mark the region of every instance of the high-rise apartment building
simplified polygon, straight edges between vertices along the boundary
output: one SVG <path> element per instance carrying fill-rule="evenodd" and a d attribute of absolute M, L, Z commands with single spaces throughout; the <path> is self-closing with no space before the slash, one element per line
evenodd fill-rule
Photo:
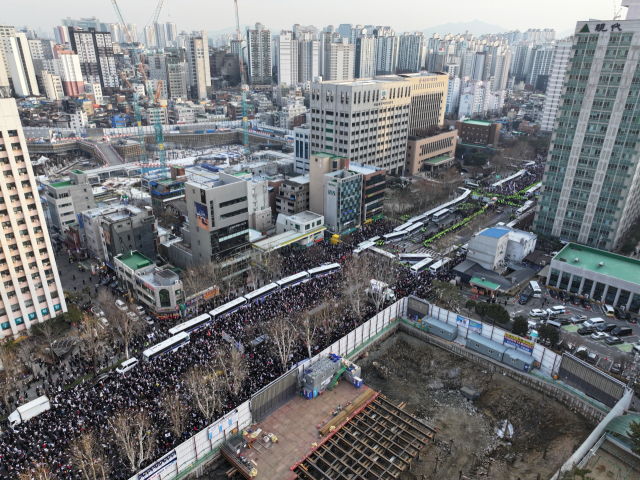
<path fill-rule="evenodd" d="M 62 26 L 58 26 L 54 27 L 54 34 L 55 42 L 58 44 L 64 44 L 69 42 L 68 31 L 66 27 Z"/>
<path fill-rule="evenodd" d="M 543 45 L 536 46 L 535 50 L 534 50 L 532 62 L 528 77 L 527 83 L 531 84 L 535 87 L 538 82 L 539 76 L 548 76 L 550 72 L 555 50 L 555 46 L 551 44 Z"/>
<path fill-rule="evenodd" d="M 377 66 L 377 38 L 372 34 L 360 34 L 355 40 L 355 67 L 354 78 L 370 78 L 376 76 Z"/>
<path fill-rule="evenodd" d="M 620 245 L 624 237 L 640 214 L 640 178 L 638 146 L 640 132 L 636 121 L 640 113 L 640 99 L 636 85 L 640 84 L 640 66 L 635 48 L 640 42 L 640 10 L 634 1 L 626 20 L 596 21 L 581 21 L 576 25 L 571 52 L 554 127 L 533 229 L 543 234 L 611 251 Z"/>
<path fill-rule="evenodd" d="M 398 59 L 399 37 L 396 37 L 394 31 L 389 27 L 378 27 L 373 30 L 373 34 L 377 39 L 377 48 L 376 71 L 376 75 L 389 75 L 395 73 Z"/>
<path fill-rule="evenodd" d="M 27 36 L 21 32 L 16 32 L 11 36 L 9 31 L 4 32 L 0 31 L 0 45 L 3 49 L 4 65 L 7 77 L 11 79 L 15 93 L 20 96 L 39 95 L 40 93 Z"/>
<path fill-rule="evenodd" d="M 61 81 L 59 76 L 48 72 L 46 69 L 41 72 L 44 91 L 47 99 L 52 100 L 59 100 L 64 97 L 64 93 Z"/>
<path fill-rule="evenodd" d="M 300 40 L 298 46 L 299 57 L 298 64 L 299 69 L 298 80 L 300 82 L 311 82 L 316 80 L 319 76 L 321 71 L 320 67 L 321 67 L 320 55 L 321 43 L 319 40 Z"/>
<path fill-rule="evenodd" d="M 156 54 L 147 56 L 147 60 L 149 67 L 149 79 L 155 81 L 156 86 L 158 81 L 162 81 L 160 92 L 161 98 L 166 99 L 168 98 L 168 87 L 169 85 L 167 73 L 167 55 L 161 54 Z"/>
<path fill-rule="evenodd" d="M 72 19 L 68 16 L 66 19 L 62 19 L 62 25 L 66 27 L 74 27 L 79 28 L 83 30 L 87 30 L 91 28 L 97 31 L 100 31 L 103 25 L 97 17 L 92 17 L 77 19 Z"/>
<path fill-rule="evenodd" d="M 552 132 L 562 92 L 562 88 L 572 48 L 572 42 L 557 42 L 555 45 L 555 52 L 549 75 L 547 86 L 543 115 L 541 122 L 540 131 L 549 134 Z"/>
<path fill-rule="evenodd" d="M 0 275 L 4 285 L 0 292 L 0 339 L 15 336 L 30 328 L 31 324 L 45 321 L 67 310 L 53 250 L 47 228 L 15 100 L 0 98 L 0 161 L 2 167 L 4 181 L 0 183 L 1 196 L 4 202 L 0 214 L 3 230 L 0 236 L 0 243 L 4 258 L 0 259 Z"/>
<path fill-rule="evenodd" d="M 416 32 L 412 34 L 408 32 L 406 32 L 399 37 L 399 49 L 397 67 L 401 72 L 419 72 L 424 64 L 425 54 L 425 40 L 423 32 Z"/>
<path fill-rule="evenodd" d="M 350 80 L 354 78 L 355 68 L 355 46 L 348 43 L 348 39 L 342 39 L 329 43 L 325 43 L 324 50 L 323 80 L 332 81 L 339 81 Z"/>
<path fill-rule="evenodd" d="M 278 84 L 295 85 L 299 82 L 299 51 L 298 53 L 299 41 L 294 36 L 293 32 L 289 31 L 282 31 L 280 35 L 274 37 L 274 49 L 275 63 L 277 67 L 277 72 Z"/>
<path fill-rule="evenodd" d="M 207 90 L 211 85 L 211 78 L 207 34 L 205 31 L 197 31 L 187 37 L 186 55 L 188 66 L 189 78 L 189 82 L 191 89 L 191 98 L 203 100 L 208 98 Z"/>
<path fill-rule="evenodd" d="M 180 98 L 184 99 L 188 98 L 189 86 L 188 66 L 186 62 L 180 62 L 172 63 L 170 60 L 167 64 L 168 92 L 169 98 L 174 99 Z"/>
<path fill-rule="evenodd" d="M 78 55 L 84 83 L 100 83 L 103 91 L 107 88 L 119 88 L 119 75 L 116 69 L 115 58 L 113 52 L 113 47 L 110 32 L 105 32 L 97 31 L 92 28 L 88 30 L 83 30 L 76 27 L 69 27 L 69 35 L 71 48 Z"/>
<path fill-rule="evenodd" d="M 271 85 L 272 69 L 271 32 L 265 29 L 264 25 L 256 22 L 255 29 L 251 29 L 247 28 L 247 44 L 248 66 L 248 79 L 250 84 L 261 85 Z"/>
<path fill-rule="evenodd" d="M 63 89 L 65 95 L 70 97 L 82 95 L 85 91 L 83 76 L 79 56 L 65 47 L 57 45 L 54 49 L 53 72 L 60 77 Z"/>
<path fill-rule="evenodd" d="M 340 37 L 348 39 L 350 38 L 352 28 L 352 24 L 340 24 L 337 30 L 337 34 L 338 33 Z M 332 33 L 334 32 L 330 32 L 328 33 Z"/>
<path fill-rule="evenodd" d="M 175 23 L 171 22 L 167 22 L 165 25 L 166 31 L 166 42 L 172 46 L 175 46 L 174 43 L 176 41 L 178 34 L 177 27 Z"/>

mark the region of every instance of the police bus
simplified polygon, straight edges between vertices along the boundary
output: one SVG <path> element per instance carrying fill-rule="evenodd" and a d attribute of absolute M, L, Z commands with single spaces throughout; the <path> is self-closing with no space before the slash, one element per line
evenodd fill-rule
<path fill-rule="evenodd" d="M 247 304 L 247 300 L 243 297 L 240 297 L 219 307 L 208 313 L 213 318 L 211 319 L 215 321 L 224 316 L 230 313 L 234 312 L 243 307 Z"/>
<path fill-rule="evenodd" d="M 418 263 L 428 258 L 430 258 L 429 254 L 423 253 L 400 253 L 399 256 L 399 261 L 413 264 Z"/>
<path fill-rule="evenodd" d="M 198 330 L 207 326 L 211 323 L 211 316 L 205 313 L 190 320 L 174 327 L 168 330 L 171 335 L 176 335 L 179 333 L 185 332 L 190 333 L 194 331 Z"/>
<path fill-rule="evenodd" d="M 332 274 L 336 272 L 340 271 L 341 267 L 339 263 L 332 263 L 328 264 L 312 269 L 308 270 L 310 277 L 313 278 L 320 276 L 324 276 Z"/>
<path fill-rule="evenodd" d="M 432 221 L 436 223 L 445 218 L 450 214 L 450 210 L 448 209 L 442 209 L 434 214 L 432 218 Z"/>
<path fill-rule="evenodd" d="M 300 273 L 287 277 L 281 280 L 275 282 L 281 289 L 285 289 L 291 286 L 296 285 L 300 283 L 305 283 L 309 280 L 310 276 L 308 272 L 305 271 Z"/>
<path fill-rule="evenodd" d="M 157 344 L 143 352 L 143 361 L 148 362 L 165 354 L 179 349 L 189 343 L 190 337 L 188 333 L 182 332 L 162 342 Z"/>
<path fill-rule="evenodd" d="M 267 297 L 280 289 L 276 283 L 271 283 L 259 289 L 253 291 L 243 296 L 248 303 L 256 302 L 258 303 L 262 303 L 266 297 Z"/>
<path fill-rule="evenodd" d="M 410 269 L 413 274 L 417 274 L 421 271 L 425 270 L 434 262 L 434 258 L 428 257 L 423 260 L 413 265 Z"/>
<path fill-rule="evenodd" d="M 397 231 L 399 232 L 395 232 L 388 234 L 383 235 L 383 237 L 385 241 L 385 243 L 390 242 L 401 240 L 405 238 L 407 234 L 405 231 Z"/>
<path fill-rule="evenodd" d="M 405 231 L 410 227 L 412 226 L 413 222 L 410 221 L 397 227 L 393 229 L 394 232 Z"/>
<path fill-rule="evenodd" d="M 419 223 L 415 223 L 405 230 L 407 236 L 410 236 L 419 231 L 425 226 L 422 222 L 417 222 Z"/>
<path fill-rule="evenodd" d="M 450 259 L 446 258 L 440 260 L 429 267 L 429 271 L 434 275 L 444 270 L 449 263 L 450 263 Z"/>

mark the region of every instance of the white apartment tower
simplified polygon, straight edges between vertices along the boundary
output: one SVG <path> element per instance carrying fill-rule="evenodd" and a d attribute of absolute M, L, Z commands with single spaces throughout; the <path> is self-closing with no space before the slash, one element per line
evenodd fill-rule
<path fill-rule="evenodd" d="M 332 81 L 336 81 L 353 80 L 355 71 L 355 46 L 348 43 L 348 39 L 341 39 L 337 42 L 325 43 L 324 52 L 323 80 Z"/>
<path fill-rule="evenodd" d="M 103 90 L 106 88 L 119 88 L 119 75 L 116 69 L 115 58 L 113 52 L 113 46 L 110 32 L 98 32 L 91 28 L 87 31 L 73 27 L 69 27 L 70 45 L 74 52 L 78 55 L 83 79 L 85 83 L 94 83 L 99 82 Z"/>
<path fill-rule="evenodd" d="M 416 32 L 413 34 L 406 32 L 399 37 L 399 49 L 397 66 L 400 71 L 410 73 L 419 72 L 424 64 L 425 52 L 425 40 L 423 32 Z"/>
<path fill-rule="evenodd" d="M 8 31 L 0 32 L 0 44 L 3 50 L 4 62 L 4 66 L 7 77 L 11 79 L 15 93 L 21 96 L 36 95 L 40 94 L 28 40 L 25 34 L 21 32 L 14 33 L 13 35 L 7 35 Z"/>
<path fill-rule="evenodd" d="M 188 65 L 189 83 L 191 90 L 191 97 L 196 99 L 203 100 L 207 99 L 207 88 L 211 86 L 211 78 L 209 58 L 207 33 L 204 31 L 197 31 L 188 36 L 186 47 L 186 56 Z"/>
<path fill-rule="evenodd" d="M 571 42 L 558 42 L 555 46 L 555 51 L 546 92 L 546 96 L 540 128 L 540 131 L 550 134 L 552 132 L 561 96 L 565 73 L 570 59 L 572 44 Z"/>
<path fill-rule="evenodd" d="M 270 31 L 265 29 L 263 24 L 256 23 L 255 30 L 247 29 L 248 74 L 249 83 L 259 85 L 271 85 L 272 69 L 271 36 Z"/>
<path fill-rule="evenodd" d="M 300 83 L 316 81 L 320 74 L 320 56 L 321 42 L 318 40 L 300 40 L 298 47 L 299 58 L 298 63 L 299 70 L 298 79 Z"/>
<path fill-rule="evenodd" d="M 299 44 L 298 40 L 294 38 L 293 32 L 289 31 L 282 31 L 281 34 L 274 38 L 274 42 L 275 46 L 274 51 L 277 68 L 278 80 L 278 84 L 295 85 L 299 82 L 299 54 L 298 50 Z"/>
<path fill-rule="evenodd" d="M 377 38 L 372 34 L 361 34 L 355 41 L 355 67 L 354 78 L 370 78 L 376 75 L 377 51 Z"/>
<path fill-rule="evenodd" d="M 395 73 L 398 59 L 399 37 L 396 37 L 394 31 L 389 27 L 378 27 L 372 31 L 377 38 L 377 48 L 376 71 L 376 75 L 389 75 Z"/>
<path fill-rule="evenodd" d="M 34 323 L 43 322 L 67 310 L 61 283 L 42 208 L 15 100 L 11 99 L 0 99 L 0 163 L 4 180 L 0 184 L 2 203 L 0 210 L 0 221 L 3 229 L 0 235 L 0 274 L 3 287 L 0 291 L 0 338 L 9 338 L 27 330 Z"/>

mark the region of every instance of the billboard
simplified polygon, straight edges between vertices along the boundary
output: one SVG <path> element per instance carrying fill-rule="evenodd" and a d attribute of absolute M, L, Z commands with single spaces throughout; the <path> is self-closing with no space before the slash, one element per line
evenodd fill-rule
<path fill-rule="evenodd" d="M 480 334 L 482 333 L 482 323 L 458 315 L 456 323 L 460 326 Z"/>
<path fill-rule="evenodd" d="M 209 231 L 209 225 L 208 210 L 206 205 L 201 204 L 194 201 L 196 209 L 197 223 L 198 227 L 203 229 Z"/>
<path fill-rule="evenodd" d="M 525 351 L 531 354 L 533 353 L 534 343 L 528 340 L 524 339 L 520 337 L 507 332 L 505 332 L 504 337 L 504 343 L 510 345 Z"/>

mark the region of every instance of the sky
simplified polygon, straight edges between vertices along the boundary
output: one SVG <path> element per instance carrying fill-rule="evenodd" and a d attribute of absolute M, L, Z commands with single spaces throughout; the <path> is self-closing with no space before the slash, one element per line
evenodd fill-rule
<path fill-rule="evenodd" d="M 614 6 L 612 0 L 449 0 L 445 2 L 441 0 L 316 0 L 239 0 L 240 25 L 261 23 L 277 34 L 282 29 L 291 29 L 293 24 L 310 25 L 322 28 L 328 25 L 338 26 L 341 22 L 390 26 L 397 32 L 421 30 L 441 24 L 478 20 L 507 29 L 554 28 L 558 33 L 574 28 L 577 20 L 614 18 Z M 54 26 L 61 24 L 60 19 L 68 17 L 75 18 L 97 16 L 103 23 L 118 23 L 111 0 L 5 0 L 3 6 L 0 22 L 21 28 L 25 26 L 51 33 Z M 165 0 L 158 20 L 175 22 L 179 31 L 205 30 L 212 31 L 227 29 L 235 25 L 233 0 Z M 139 28 L 148 24 L 157 5 L 157 0 L 119 0 L 119 5 L 126 22 L 137 24 Z M 613 0 L 619 5 L 621 0 Z"/>

